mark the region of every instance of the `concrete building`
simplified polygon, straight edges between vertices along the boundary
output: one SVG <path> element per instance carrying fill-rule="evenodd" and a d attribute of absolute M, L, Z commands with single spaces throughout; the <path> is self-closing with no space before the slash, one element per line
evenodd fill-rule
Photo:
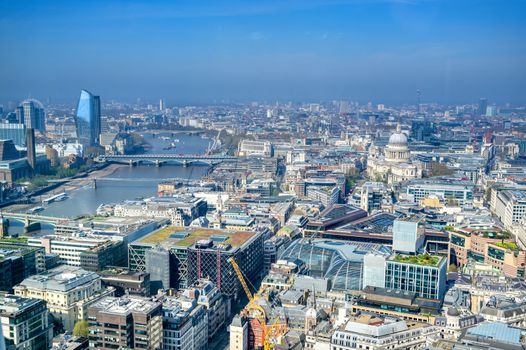
<path fill-rule="evenodd" d="M 310 186 L 306 188 L 306 197 L 312 200 L 321 202 L 326 208 L 334 204 L 338 203 L 340 195 L 340 190 L 336 186 L 332 187 Z"/>
<path fill-rule="evenodd" d="M 114 215 L 118 217 L 138 217 L 164 219 L 171 219 L 172 225 L 179 226 L 188 226 L 193 220 L 206 214 L 207 208 L 207 204 L 205 199 L 184 195 L 173 197 L 165 197 L 151 198 L 141 201 L 126 201 L 115 206 L 114 211 Z"/>
<path fill-rule="evenodd" d="M 518 302 L 510 297 L 506 298 L 505 296 L 495 296 L 490 298 L 488 302 L 480 309 L 479 314 L 487 321 L 503 323 L 518 327 L 524 328 L 526 325 L 526 302 Z"/>
<path fill-rule="evenodd" d="M 230 303 L 223 295 L 219 289 L 209 280 L 205 279 L 200 279 L 190 289 L 197 298 L 197 303 L 205 307 L 208 315 L 208 335 L 209 339 L 215 337 L 222 329 L 230 315 Z"/>
<path fill-rule="evenodd" d="M 87 270 L 94 271 L 102 270 L 107 266 L 126 266 L 126 245 L 124 241 L 120 240 L 115 240 L 110 237 L 104 236 L 86 236 L 80 237 L 53 234 L 28 239 L 28 245 L 35 247 L 44 247 L 46 254 L 57 254 L 61 263 L 73 266 L 81 267 Z"/>
<path fill-rule="evenodd" d="M 290 244 L 291 240 L 288 236 L 274 236 L 264 242 L 264 262 L 263 273 L 266 274 L 270 271 L 272 264 L 276 262 L 285 250 Z"/>
<path fill-rule="evenodd" d="M 165 297 L 162 301 L 163 323 L 163 350 L 185 350 L 189 349 L 198 350 L 204 350 L 208 348 L 208 314 L 206 308 L 202 305 L 198 304 L 193 293 L 185 293 L 178 297 Z"/>
<path fill-rule="evenodd" d="M 26 278 L 18 285 L 14 287 L 14 292 L 16 296 L 41 299 L 47 302 L 47 306 L 50 312 L 56 320 L 63 324 L 65 330 L 72 332 L 75 322 L 87 319 L 87 308 L 94 302 L 103 297 L 114 293 L 114 288 L 102 288 L 100 276 L 93 272 L 89 272 L 79 268 L 70 266 L 62 265 L 49 271 Z"/>
<path fill-rule="evenodd" d="M 230 336 L 230 350 L 248 350 L 248 320 L 244 316 L 236 315 L 233 319 L 231 325 L 229 326 Z"/>
<path fill-rule="evenodd" d="M 430 179 L 415 180 L 410 182 L 406 187 L 406 194 L 411 198 L 414 203 L 418 203 L 432 195 L 437 197 L 446 203 L 448 202 L 452 205 L 460 205 L 458 206 L 471 205 L 473 202 L 473 196 L 474 184 L 470 181 L 457 179 L 441 178 L 428 178 Z"/>
<path fill-rule="evenodd" d="M 393 220 L 393 245 L 392 247 L 395 252 L 399 252 L 405 254 L 416 254 L 421 251 L 424 243 L 425 235 L 425 230 L 421 222 L 422 219 L 415 216 L 409 218 Z"/>
<path fill-rule="evenodd" d="M 256 141 L 244 139 L 239 143 L 238 150 L 238 155 L 243 156 L 254 156 L 273 157 L 273 144 L 269 141 Z"/>
<path fill-rule="evenodd" d="M 89 348 L 96 350 L 131 349 L 138 349 L 157 350 L 162 348 L 163 332 L 163 325 L 162 306 L 160 302 L 149 300 L 151 299 L 132 296 L 124 296 L 119 298 L 111 297 L 104 298 L 91 305 L 88 310 L 89 334 Z"/>
<path fill-rule="evenodd" d="M 40 349 L 45 350 L 51 348 L 52 341 L 53 327 L 49 321 L 48 312 L 45 301 L 37 299 L 26 298 L 12 295 L 4 295 L 0 300 L 0 321 L 1 333 L 5 339 L 5 349 L 10 350 L 27 350 Z M 0 336 L 0 341 L 4 340 Z"/>
<path fill-rule="evenodd" d="M 383 318 L 371 315 L 362 315 L 357 317 L 352 318 L 334 332 L 331 339 L 330 350 L 367 349 L 372 350 L 395 349 L 419 349 L 425 347 L 427 339 L 440 333 L 437 328 L 426 323 L 414 322 L 409 322 L 401 319 L 387 318 Z"/>
<path fill-rule="evenodd" d="M 362 186 L 355 188 L 349 201 L 350 204 L 360 208 L 370 213 L 372 211 L 381 209 L 385 206 L 391 206 L 393 202 L 393 191 L 385 184 L 381 182 L 365 182 Z"/>
<path fill-rule="evenodd" d="M 479 230 L 475 231 L 462 229 L 449 232 L 451 253 L 450 261 L 458 266 L 463 267 L 470 261 L 487 264 L 503 272 L 506 276 L 522 278 L 525 276 L 526 252 L 518 247 L 509 233 L 495 230 Z"/>
<path fill-rule="evenodd" d="M 494 206 L 490 208 L 494 214 L 498 217 L 507 229 L 511 230 L 520 223 L 523 218 L 526 217 L 526 191 L 516 190 L 503 190 L 497 192 Z"/>
<path fill-rule="evenodd" d="M 101 277 L 102 285 L 105 287 L 111 287 L 115 288 L 115 296 L 119 297 L 125 294 L 135 295 L 147 297 L 151 295 L 150 282 L 150 277 L 149 273 L 141 271 L 137 272 L 125 270 L 113 269 L 109 270 L 105 270 L 98 273 Z"/>

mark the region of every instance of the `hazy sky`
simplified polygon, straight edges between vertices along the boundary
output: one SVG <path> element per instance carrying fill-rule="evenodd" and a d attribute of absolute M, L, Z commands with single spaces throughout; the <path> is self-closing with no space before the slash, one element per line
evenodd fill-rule
<path fill-rule="evenodd" d="M 0 0 L 0 100 L 25 98 L 29 95 L 42 99 L 76 99 L 82 87 L 107 99 L 163 98 L 173 103 L 206 102 L 216 100 L 318 100 L 341 99 L 380 102 L 414 102 L 417 88 L 422 90 L 423 101 L 454 102 L 471 102 L 483 96 L 495 102 L 526 103 L 526 1 L 454 0 L 377 0 L 219 1 L 146 1 L 72 1 L 50 1 Z"/>

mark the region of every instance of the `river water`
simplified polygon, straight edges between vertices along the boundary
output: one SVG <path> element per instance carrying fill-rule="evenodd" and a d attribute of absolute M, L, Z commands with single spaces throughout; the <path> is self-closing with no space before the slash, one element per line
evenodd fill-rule
<path fill-rule="evenodd" d="M 84 214 L 94 214 L 97 208 L 101 204 L 117 203 L 129 199 L 134 199 L 155 196 L 157 191 L 157 185 L 161 180 L 173 178 L 197 179 L 207 174 L 208 167 L 198 165 L 185 167 L 178 165 L 163 164 L 160 168 L 153 165 L 141 165 L 133 167 L 126 166 L 119 168 L 112 174 L 104 178 L 97 179 L 96 189 L 91 185 L 69 192 L 66 200 L 49 204 L 41 214 L 60 217 L 73 217 Z M 154 136 L 144 133 L 144 139 L 152 146 L 148 153 L 163 154 L 169 153 L 180 154 L 201 154 L 205 152 L 208 146 L 209 140 L 201 137 L 182 134 L 174 134 L 168 133 Z M 180 140 L 174 144 L 177 148 L 166 150 L 174 138 Z M 161 136 L 170 137 L 171 140 L 165 140 L 158 137 Z"/>

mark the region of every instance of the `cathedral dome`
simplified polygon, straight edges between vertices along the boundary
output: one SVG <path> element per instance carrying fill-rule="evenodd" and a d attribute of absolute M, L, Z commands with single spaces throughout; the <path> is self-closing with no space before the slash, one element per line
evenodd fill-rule
<path fill-rule="evenodd" d="M 398 124 L 396 132 L 391 135 L 389 139 L 389 145 L 398 146 L 407 146 L 408 144 L 407 136 L 401 132 L 400 124 Z"/>
<path fill-rule="evenodd" d="M 387 146 L 384 151 L 385 157 L 388 162 L 393 162 L 400 163 L 408 161 L 410 157 L 410 153 L 408 145 L 408 140 L 406 135 L 401 132 L 400 123 L 397 126 L 396 132 L 391 135 L 389 142 Z"/>

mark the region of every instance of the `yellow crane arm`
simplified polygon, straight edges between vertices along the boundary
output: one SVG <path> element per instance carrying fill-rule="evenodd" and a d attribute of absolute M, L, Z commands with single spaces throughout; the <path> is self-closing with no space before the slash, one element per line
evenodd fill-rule
<path fill-rule="evenodd" d="M 237 263 L 234 259 L 235 258 L 231 258 L 228 260 L 233 267 L 236 274 L 248 298 L 251 303 L 254 299 L 252 293 L 251 293 L 249 288 L 241 271 Z"/>

